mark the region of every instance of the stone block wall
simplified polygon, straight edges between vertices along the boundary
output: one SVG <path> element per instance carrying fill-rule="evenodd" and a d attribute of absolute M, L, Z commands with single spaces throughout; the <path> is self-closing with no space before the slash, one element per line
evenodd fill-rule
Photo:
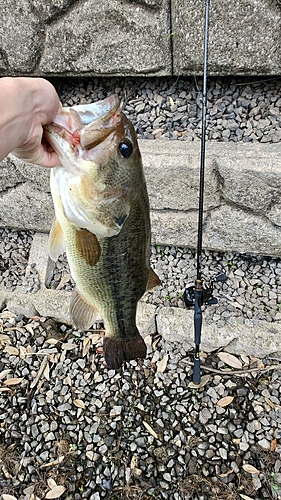
<path fill-rule="evenodd" d="M 142 75 L 147 76 L 200 74 L 202 70 L 204 29 L 205 0 L 47 0 L 0 0 L 0 75 L 80 76 L 119 75 Z M 281 72 L 281 0 L 211 0 L 209 39 L 209 73 L 215 75 L 274 75 Z"/>

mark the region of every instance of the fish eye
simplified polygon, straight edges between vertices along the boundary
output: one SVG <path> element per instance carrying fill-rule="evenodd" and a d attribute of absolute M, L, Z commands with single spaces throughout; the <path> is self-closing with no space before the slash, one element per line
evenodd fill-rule
<path fill-rule="evenodd" d="M 133 151 L 133 147 L 132 143 L 128 140 L 127 141 L 126 139 L 119 143 L 118 148 L 120 155 L 124 158 L 129 158 L 131 155 Z"/>

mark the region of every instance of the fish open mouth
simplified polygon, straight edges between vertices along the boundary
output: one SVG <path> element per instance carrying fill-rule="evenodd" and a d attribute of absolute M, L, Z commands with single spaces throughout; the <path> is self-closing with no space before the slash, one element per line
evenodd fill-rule
<path fill-rule="evenodd" d="M 55 118 L 53 123 L 44 127 L 46 132 L 46 138 L 59 155 L 57 135 L 65 141 L 73 148 L 80 146 L 85 149 L 89 150 L 95 147 L 104 141 L 116 128 L 121 121 L 121 112 L 119 100 L 117 96 L 113 95 L 100 102 L 89 104 L 63 108 L 61 113 Z"/>

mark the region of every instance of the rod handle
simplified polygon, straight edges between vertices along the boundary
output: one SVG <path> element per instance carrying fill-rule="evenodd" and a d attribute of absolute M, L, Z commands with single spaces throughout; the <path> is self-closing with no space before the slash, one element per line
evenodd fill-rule
<path fill-rule="evenodd" d="M 193 374 L 193 381 L 195 384 L 199 384 L 201 380 L 200 369 L 200 359 L 199 357 L 195 357 L 194 361 Z"/>

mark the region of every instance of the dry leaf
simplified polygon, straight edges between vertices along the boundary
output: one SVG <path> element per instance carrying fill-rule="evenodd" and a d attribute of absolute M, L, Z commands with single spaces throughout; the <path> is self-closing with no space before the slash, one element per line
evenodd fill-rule
<path fill-rule="evenodd" d="M 94 452 L 90 450 L 86 452 L 86 457 L 90 460 L 92 461 L 94 457 Z"/>
<path fill-rule="evenodd" d="M 133 455 L 133 456 L 131 460 L 130 468 L 133 469 L 137 468 L 138 466 L 138 459 L 136 455 Z"/>
<path fill-rule="evenodd" d="M 24 359 L 26 356 L 26 348 L 24 346 L 20 346 L 19 349 L 19 355 L 20 359 Z"/>
<path fill-rule="evenodd" d="M 196 389 L 204 387 L 209 381 L 211 377 L 210 375 L 205 375 L 201 377 L 201 380 L 199 384 L 193 383 L 195 382 L 190 382 L 188 385 L 189 388 Z"/>
<path fill-rule="evenodd" d="M 100 341 L 101 337 L 100 334 L 92 333 L 94 334 L 90 334 L 89 336 L 90 340 L 91 338 L 92 344 L 95 344 Z"/>
<path fill-rule="evenodd" d="M 82 357 L 85 357 L 88 353 L 90 349 L 90 339 L 89 337 L 85 337 L 83 340 L 83 344 Z"/>
<path fill-rule="evenodd" d="M 59 342 L 57 341 L 59 340 L 52 338 L 49 339 L 44 342 L 47 343 L 51 345 L 55 345 Z"/>
<path fill-rule="evenodd" d="M 277 440 L 276 438 L 272 440 L 271 443 L 270 447 L 271 451 L 275 451 L 277 444 Z"/>
<path fill-rule="evenodd" d="M 34 334 L 34 331 L 31 325 L 29 324 L 28 324 L 23 327 L 32 335 Z"/>
<path fill-rule="evenodd" d="M 11 389 L 7 388 L 0 388 L 0 392 L 11 392 Z"/>
<path fill-rule="evenodd" d="M 152 344 L 152 349 L 155 350 L 156 350 L 156 347 L 159 341 L 160 341 L 160 337 L 158 337 Z"/>
<path fill-rule="evenodd" d="M 233 401 L 234 397 L 230 396 L 226 396 L 226 397 L 221 398 L 216 404 L 221 407 L 223 407 L 227 406 Z"/>
<path fill-rule="evenodd" d="M 48 499 L 55 499 L 60 497 L 66 490 L 64 486 L 57 486 L 54 488 L 46 494 L 45 498 Z"/>
<path fill-rule="evenodd" d="M 233 470 L 232 469 L 228 470 L 226 473 L 220 474 L 219 473 L 219 477 L 223 478 L 228 476 L 229 474 L 233 473 Z"/>
<path fill-rule="evenodd" d="M 242 369 L 242 364 L 240 360 L 236 357 L 228 353 L 224 352 L 220 352 L 217 354 L 221 361 L 222 361 L 229 366 L 230 366 L 237 369 Z"/>
<path fill-rule="evenodd" d="M 47 484 L 50 489 L 52 489 L 56 487 L 57 485 L 57 484 L 53 478 L 48 478 L 47 480 Z"/>
<path fill-rule="evenodd" d="M 6 375 L 7 375 L 9 374 L 11 370 L 10 369 L 6 369 L 0 372 L 0 380 L 6 377 Z"/>
<path fill-rule="evenodd" d="M 157 368 L 157 372 L 164 373 L 165 369 L 166 369 L 169 357 L 169 355 L 167 354 L 165 354 L 162 359 L 158 364 Z"/>
<path fill-rule="evenodd" d="M 265 365 L 264 364 L 261 359 L 251 356 L 250 357 L 250 368 L 256 368 L 263 369 Z"/>
<path fill-rule="evenodd" d="M 0 334 L 0 342 L 6 342 L 10 343 L 10 340 L 9 336 L 4 334 Z"/>
<path fill-rule="evenodd" d="M 17 498 L 11 495 L 7 494 L 2 494 L 2 500 L 17 500 Z"/>
<path fill-rule="evenodd" d="M 253 498 L 246 495 L 240 493 L 240 497 L 244 500 L 255 500 Z"/>
<path fill-rule="evenodd" d="M 170 106 L 173 106 L 174 104 L 174 102 L 171 96 L 169 96 Z"/>
<path fill-rule="evenodd" d="M 249 357 L 244 354 L 241 354 L 240 356 L 244 364 L 245 365 L 249 365 Z"/>
<path fill-rule="evenodd" d="M 145 426 L 148 431 L 154 438 L 158 439 L 158 435 L 157 434 L 147 422 L 143 421 L 144 426 Z"/>
<path fill-rule="evenodd" d="M 5 346 L 4 351 L 4 352 L 8 352 L 6 353 L 17 356 L 19 355 L 19 349 L 16 348 L 12 346 L 9 345 Z"/>
<path fill-rule="evenodd" d="M 56 286 L 56 290 L 60 290 L 71 278 L 71 275 L 69 274 L 65 274 L 61 279 L 61 280 L 57 287 Z"/>
<path fill-rule="evenodd" d="M 73 404 L 79 408 L 85 409 L 85 404 L 82 400 L 78 399 L 74 399 L 76 400 L 73 400 Z"/>
<path fill-rule="evenodd" d="M 68 342 L 69 343 L 63 343 L 62 345 L 62 349 L 65 350 L 71 350 L 77 348 L 77 344 Z"/>
<path fill-rule="evenodd" d="M 4 381 L 4 384 L 7 385 L 7 386 L 20 384 L 23 379 L 23 377 L 19 378 L 11 378 Z"/>
<path fill-rule="evenodd" d="M 244 464 L 242 467 L 245 471 L 251 474 L 259 474 L 259 471 L 253 466 L 249 464 Z"/>

